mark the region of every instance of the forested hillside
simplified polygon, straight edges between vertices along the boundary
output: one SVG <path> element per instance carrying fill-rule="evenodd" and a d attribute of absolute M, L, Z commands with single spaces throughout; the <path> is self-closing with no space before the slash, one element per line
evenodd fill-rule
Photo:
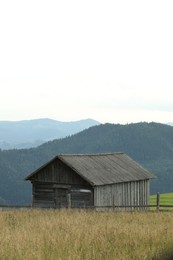
<path fill-rule="evenodd" d="M 115 152 L 124 152 L 140 163 L 158 177 L 157 180 L 153 180 L 151 183 L 151 193 L 162 192 L 169 192 L 173 191 L 173 127 L 168 125 L 161 124 L 152 122 L 154 123 L 139 123 L 123 125 L 117 124 L 105 124 L 92 127 L 72 136 L 61 139 L 48 142 L 36 148 L 28 149 L 14 150 L 0 151 L 0 203 L 12 203 L 14 204 L 31 203 L 31 185 L 23 180 L 25 177 L 38 167 L 45 163 L 54 156 L 60 153 L 92 153 Z"/>

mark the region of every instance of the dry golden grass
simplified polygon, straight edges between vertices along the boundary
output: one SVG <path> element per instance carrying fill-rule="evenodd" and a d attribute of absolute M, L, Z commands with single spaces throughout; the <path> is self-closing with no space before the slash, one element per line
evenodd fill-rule
<path fill-rule="evenodd" d="M 65 210 L 25 210 L 21 211 L 0 211 L 0 259 L 46 259 L 44 260 L 54 259 L 97 260 L 102 259 L 106 260 L 113 259 L 166 259 L 165 253 L 168 253 L 173 245 L 173 212 L 136 212 L 132 213 L 128 212 L 121 213 L 111 212 L 104 212 Z"/>

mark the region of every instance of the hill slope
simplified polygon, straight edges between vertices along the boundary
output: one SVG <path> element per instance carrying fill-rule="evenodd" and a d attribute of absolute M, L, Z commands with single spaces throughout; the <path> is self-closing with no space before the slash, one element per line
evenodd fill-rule
<path fill-rule="evenodd" d="M 45 119 L 24 120 L 22 121 L 0 121 L 0 148 L 3 149 L 24 148 L 35 147 L 47 141 L 60 138 L 77 133 L 92 126 L 100 124 L 98 121 L 91 119 L 87 119 L 71 122 L 63 122 L 45 118 Z"/>
<path fill-rule="evenodd" d="M 135 124 L 122 125 L 118 124 L 106 124 L 92 127 L 72 136 L 61 139 L 48 142 L 36 148 L 18 150 L 0 151 L 0 194 L 1 200 L 11 203 L 23 203 L 31 201 L 31 185 L 23 180 L 25 177 L 38 167 L 45 163 L 54 156 L 60 153 L 90 153 L 113 152 L 117 152 L 121 151 L 126 153 L 145 167 L 158 177 L 158 179 L 151 182 L 151 193 L 161 192 L 161 193 L 173 191 L 173 127 L 166 125 L 155 123 L 137 123 Z"/>

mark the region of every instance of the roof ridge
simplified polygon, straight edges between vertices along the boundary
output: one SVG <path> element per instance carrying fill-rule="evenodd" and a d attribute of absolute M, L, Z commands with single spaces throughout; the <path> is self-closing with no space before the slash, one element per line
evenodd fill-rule
<path fill-rule="evenodd" d="M 67 153 L 63 154 L 65 153 L 61 153 L 57 156 L 101 156 L 108 155 L 112 155 L 116 154 L 114 155 L 120 154 L 124 154 L 124 152 L 114 152 L 112 153 L 98 153 L 84 154 L 65 154 Z"/>

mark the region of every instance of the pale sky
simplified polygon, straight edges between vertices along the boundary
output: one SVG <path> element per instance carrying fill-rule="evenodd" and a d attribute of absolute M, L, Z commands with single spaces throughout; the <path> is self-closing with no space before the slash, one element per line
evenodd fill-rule
<path fill-rule="evenodd" d="M 50 118 L 62 121 L 73 121 L 88 118 L 92 118 L 101 122 L 122 123 L 141 122 L 139 121 L 173 122 L 173 103 L 172 99 L 173 85 L 173 1 L 137 0 L 101 1 L 91 0 L 69 0 L 29 0 L 0 0 L 0 89 L 1 93 L 0 112 L 0 120 L 19 120 L 41 118 Z"/>

